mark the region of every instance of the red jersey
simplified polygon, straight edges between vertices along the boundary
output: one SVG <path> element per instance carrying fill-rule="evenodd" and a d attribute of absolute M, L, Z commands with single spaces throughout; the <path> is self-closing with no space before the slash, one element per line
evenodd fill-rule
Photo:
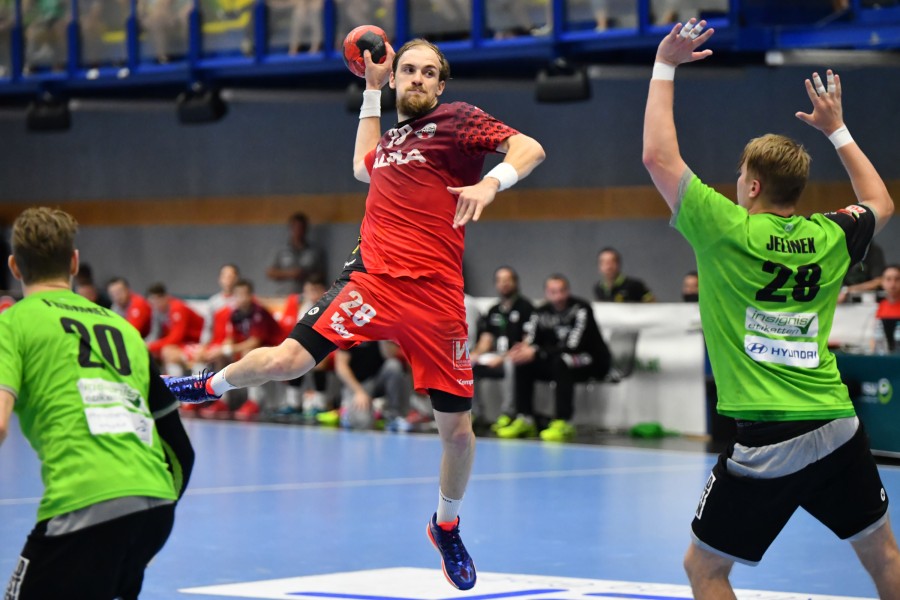
<path fill-rule="evenodd" d="M 140 332 L 142 337 L 147 337 L 150 333 L 152 325 L 152 308 L 147 300 L 138 294 L 131 292 L 129 298 L 129 302 L 124 311 L 123 317 Z"/>
<path fill-rule="evenodd" d="M 366 156 L 365 163 L 371 179 L 361 231 L 360 253 L 367 272 L 395 277 L 434 278 L 462 287 L 462 259 L 464 247 L 464 228 L 452 229 L 458 199 L 446 188 L 473 185 L 481 179 L 485 156 L 494 151 L 504 141 L 518 132 L 474 106 L 460 102 L 439 105 L 426 115 L 399 123 L 386 132 L 375 149 Z"/>
<path fill-rule="evenodd" d="M 230 321 L 233 308 L 229 306 L 223 306 L 214 312 L 213 319 L 212 334 L 209 343 L 213 345 L 218 345 L 224 343 L 230 333 Z"/>
<path fill-rule="evenodd" d="M 252 337 L 257 339 L 262 346 L 274 346 L 279 344 L 285 337 L 279 324 L 268 310 L 254 301 L 248 313 L 236 308 L 231 312 L 230 321 L 233 338 L 232 342 L 242 342 Z"/>
<path fill-rule="evenodd" d="M 149 343 L 148 348 L 151 352 L 156 353 L 163 347 L 170 345 L 181 345 L 191 343 L 198 343 L 203 329 L 204 319 L 190 308 L 181 300 L 174 298 L 170 298 L 165 321 L 162 325 L 160 338 Z"/>
<path fill-rule="evenodd" d="M 883 299 L 879 304 L 876 314 L 876 319 L 900 319 L 900 300 L 892 303 L 887 299 Z"/>
<path fill-rule="evenodd" d="M 285 302 L 280 319 L 278 321 L 284 335 L 286 337 L 292 332 L 298 321 L 299 311 L 301 303 L 301 295 L 295 293 L 288 296 Z"/>

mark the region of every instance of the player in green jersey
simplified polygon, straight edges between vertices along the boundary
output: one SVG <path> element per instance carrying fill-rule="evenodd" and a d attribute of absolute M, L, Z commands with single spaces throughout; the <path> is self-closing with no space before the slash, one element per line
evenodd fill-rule
<path fill-rule="evenodd" d="M 893 214 L 893 203 L 879 175 L 843 124 L 840 78 L 829 70 L 824 84 L 818 74 L 804 82 L 814 110 L 795 116 L 830 137 L 849 176 L 858 203 L 832 213 L 801 217 L 796 206 L 808 178 L 810 157 L 799 143 L 783 136 L 769 134 L 750 141 L 742 152 L 736 204 L 701 182 L 680 157 L 673 112 L 674 76 L 676 66 L 708 57 L 713 51 L 697 49 L 714 34 L 694 18 L 683 26 L 678 23 L 659 45 L 645 113 L 643 161 L 655 184 L 673 212 L 673 224 L 693 246 L 704 291 L 700 301 L 701 318 L 719 395 L 718 412 L 737 419 L 737 439 L 720 457 L 705 486 L 692 524 L 693 540 L 683 561 L 696 599 L 735 599 L 728 577 L 735 561 L 756 565 L 796 509 L 802 507 L 841 538 L 849 540 L 883 598 L 900 598 L 900 554 L 886 514 L 888 501 L 868 445 L 827 344 L 841 283 L 849 267 L 862 259 L 873 236 Z"/>
<path fill-rule="evenodd" d="M 178 415 L 178 403 L 165 386 L 138 331 L 116 314 L 73 293 L 70 278 L 78 271 L 79 257 L 74 245 L 77 223 L 67 212 L 35 207 L 23 212 L 13 224 L 10 270 L 23 285 L 24 299 L 0 315 L 0 444 L 6 437 L 12 411 L 17 414 L 22 431 L 41 461 L 44 490 L 37 517 L 6 590 L 6 600 L 78 598 L 94 600 L 137 599 L 146 566 L 165 543 L 173 526 L 175 503 L 185 489 L 195 457 Z"/>

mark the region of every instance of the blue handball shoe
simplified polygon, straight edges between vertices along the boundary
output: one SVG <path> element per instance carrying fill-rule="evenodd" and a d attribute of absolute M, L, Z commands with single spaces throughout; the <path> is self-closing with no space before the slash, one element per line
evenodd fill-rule
<path fill-rule="evenodd" d="M 212 390 L 208 388 L 208 381 L 212 378 L 215 373 L 209 370 L 205 370 L 198 375 L 194 375 L 175 378 L 164 378 L 164 382 L 167 387 L 180 402 L 193 404 L 202 403 L 220 398 L 221 397 L 213 394 Z"/>
<path fill-rule="evenodd" d="M 436 513 L 430 521 L 427 528 L 427 534 L 430 541 L 441 555 L 443 572 L 449 583 L 460 590 L 469 590 L 476 584 L 476 573 L 475 566 L 460 537 L 459 530 L 459 517 L 452 523 L 436 523 Z"/>

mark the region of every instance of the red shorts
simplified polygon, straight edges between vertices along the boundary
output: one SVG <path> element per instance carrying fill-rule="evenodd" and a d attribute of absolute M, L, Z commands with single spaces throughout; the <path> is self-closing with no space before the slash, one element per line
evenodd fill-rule
<path fill-rule="evenodd" d="M 388 340 L 397 342 L 411 365 L 415 390 L 421 394 L 431 389 L 466 398 L 473 397 L 473 377 L 469 354 L 463 290 L 431 279 L 396 278 L 381 274 L 372 274 L 359 271 L 346 271 L 320 301 L 303 316 L 291 336 L 301 342 L 317 359 L 328 350 L 327 345 L 348 349 L 362 342 Z M 310 328 L 330 344 L 323 344 L 307 339 L 302 332 L 303 327 Z"/>

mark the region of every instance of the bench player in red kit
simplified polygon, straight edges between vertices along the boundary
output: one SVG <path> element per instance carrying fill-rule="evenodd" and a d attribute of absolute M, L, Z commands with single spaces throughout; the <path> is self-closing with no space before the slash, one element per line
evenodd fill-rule
<path fill-rule="evenodd" d="M 449 582 L 459 589 L 470 589 L 476 582 L 475 567 L 460 538 L 458 511 L 471 472 L 475 442 L 471 420 L 473 378 L 468 356 L 462 270 L 465 225 L 494 200 L 495 195 L 529 174 L 545 157 L 540 144 L 473 106 L 462 102 L 439 104 L 449 73 L 449 65 L 437 46 L 418 38 L 405 44 L 395 55 L 389 45 L 385 62 L 376 65 L 366 51 L 366 84 L 353 157 L 354 177 L 370 184 L 358 245 L 346 260 L 343 273 L 327 294 L 304 315 L 287 340 L 277 347 L 256 349 L 218 373 L 168 380 L 169 387 L 181 401 L 196 402 L 219 396 L 232 388 L 260 385 L 269 380 L 289 380 L 304 374 L 336 348 L 348 349 L 364 341 L 391 340 L 399 344 L 410 362 L 416 391 L 429 394 L 443 447 L 438 508 L 427 529 L 428 537 L 442 555 L 443 571 Z M 381 88 L 387 83 L 396 90 L 398 123 L 382 135 L 380 122 Z M 485 155 L 494 152 L 505 153 L 505 160 L 482 177 Z"/>

